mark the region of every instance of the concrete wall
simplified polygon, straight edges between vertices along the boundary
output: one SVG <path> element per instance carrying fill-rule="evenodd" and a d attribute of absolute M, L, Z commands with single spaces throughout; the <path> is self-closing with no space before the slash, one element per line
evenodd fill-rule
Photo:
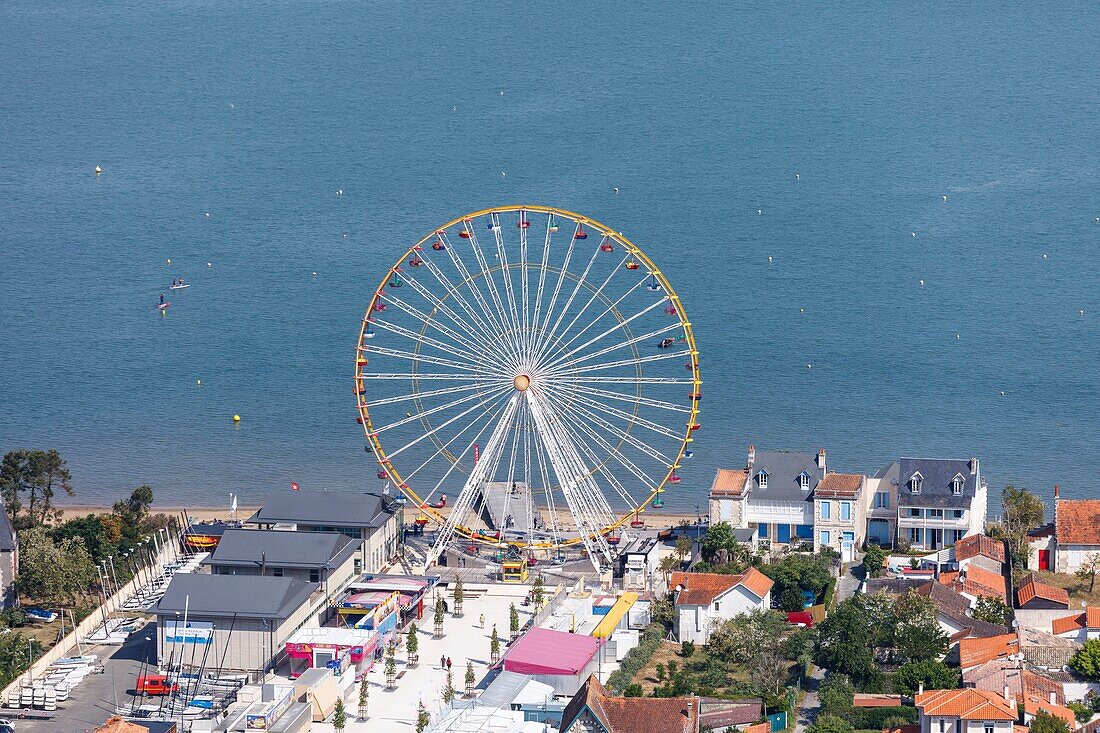
<path fill-rule="evenodd" d="M 14 585 L 18 570 L 18 549 L 0 552 L 0 608 L 6 610 L 16 604 L 17 598 Z"/>
<path fill-rule="evenodd" d="M 1072 545 L 1055 543 L 1055 568 L 1056 572 L 1068 574 L 1073 573 L 1080 568 L 1087 556 L 1093 553 L 1100 552 L 1100 544 L 1094 545 Z"/>

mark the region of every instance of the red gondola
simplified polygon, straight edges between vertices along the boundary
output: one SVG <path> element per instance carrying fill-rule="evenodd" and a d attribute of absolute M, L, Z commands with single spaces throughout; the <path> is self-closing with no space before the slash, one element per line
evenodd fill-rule
<path fill-rule="evenodd" d="M 357 416 L 356 418 L 356 422 L 361 425 L 364 423 L 363 417 L 361 416 Z"/>
<path fill-rule="evenodd" d="M 418 256 L 414 254 L 413 258 L 410 258 L 408 262 L 409 266 L 414 267 L 418 267 L 422 264 L 422 260 Z"/>
<path fill-rule="evenodd" d="M 669 475 L 668 482 L 672 484 L 677 484 L 681 482 L 681 477 L 674 473 Z"/>
<path fill-rule="evenodd" d="M 530 222 L 526 218 L 525 212 L 521 212 L 519 221 L 517 224 L 517 228 L 522 229 L 528 229 L 530 226 Z"/>
<path fill-rule="evenodd" d="M 691 431 L 696 431 L 700 429 L 701 425 L 698 423 L 692 423 L 690 427 Z"/>
<path fill-rule="evenodd" d="M 665 308 L 664 312 L 669 315 L 677 315 L 678 311 L 674 305 L 671 304 Z"/>
<path fill-rule="evenodd" d="M 630 522 L 630 526 L 635 529 L 644 528 L 645 522 L 639 519 L 635 519 Z"/>
<path fill-rule="evenodd" d="M 367 365 L 368 363 L 368 359 L 364 357 L 359 357 L 357 360 L 357 364 L 359 367 L 363 367 Z"/>
<path fill-rule="evenodd" d="M 582 240 L 587 239 L 588 235 L 584 230 L 582 225 L 579 224 L 574 238 Z"/>
<path fill-rule="evenodd" d="M 625 268 L 632 271 L 634 270 L 638 270 L 640 266 L 636 261 L 631 260 L 625 264 Z"/>
<path fill-rule="evenodd" d="M 374 312 L 384 312 L 386 309 L 386 304 L 378 300 L 373 307 Z"/>
<path fill-rule="evenodd" d="M 700 401 L 702 396 L 701 393 L 695 392 L 689 394 L 689 398 L 696 402 Z"/>
<path fill-rule="evenodd" d="M 614 251 L 614 246 L 609 242 L 604 242 L 599 247 L 600 251 L 605 253 L 609 253 Z"/>
<path fill-rule="evenodd" d="M 366 389 L 362 387 L 355 387 L 354 389 L 354 393 L 360 396 L 364 395 L 366 393 Z"/>
<path fill-rule="evenodd" d="M 446 249 L 445 245 L 440 238 L 432 244 L 432 249 L 436 251 L 441 251 Z"/>
<path fill-rule="evenodd" d="M 608 544 L 612 546 L 616 546 L 620 543 L 621 539 L 618 535 L 608 535 L 606 539 Z"/>
<path fill-rule="evenodd" d="M 378 478 L 382 480 L 387 480 L 389 477 L 388 473 L 384 470 L 380 470 L 377 474 L 377 478 Z"/>

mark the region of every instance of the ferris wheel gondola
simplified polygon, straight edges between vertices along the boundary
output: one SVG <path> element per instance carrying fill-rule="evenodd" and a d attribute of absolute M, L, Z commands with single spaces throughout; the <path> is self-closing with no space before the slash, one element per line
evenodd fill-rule
<path fill-rule="evenodd" d="M 360 421 L 377 464 L 377 476 L 399 488 L 420 512 L 440 526 L 429 559 L 434 560 L 457 536 L 475 545 L 505 542 L 530 554 L 545 550 L 547 559 L 561 557 L 563 547 L 582 544 L 595 566 L 610 564 L 623 527 L 637 524 L 648 506 L 663 507 L 663 492 L 681 482 L 680 463 L 697 429 L 701 383 L 695 339 L 679 297 L 655 263 L 626 237 L 596 221 L 568 211 L 538 206 L 509 206 L 471 213 L 435 230 L 403 252 L 375 290 L 361 328 L 356 356 L 355 391 Z M 446 490 L 456 495 L 452 503 L 437 500 Z M 599 244 L 585 243 L 593 230 Z"/>

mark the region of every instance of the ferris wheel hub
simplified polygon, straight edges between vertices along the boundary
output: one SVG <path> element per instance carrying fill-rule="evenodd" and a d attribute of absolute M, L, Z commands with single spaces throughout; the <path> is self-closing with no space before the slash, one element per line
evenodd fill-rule
<path fill-rule="evenodd" d="M 530 376 L 524 373 L 516 375 L 513 381 L 513 384 L 516 390 L 520 392 L 524 392 L 531 386 L 531 380 Z"/>

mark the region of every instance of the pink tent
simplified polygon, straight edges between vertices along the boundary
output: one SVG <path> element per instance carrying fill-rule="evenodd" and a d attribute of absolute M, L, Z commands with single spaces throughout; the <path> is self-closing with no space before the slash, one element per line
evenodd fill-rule
<path fill-rule="evenodd" d="M 534 627 L 514 644 L 505 657 L 504 662 L 504 670 L 531 675 L 575 675 L 587 666 L 599 649 L 604 640 L 593 637 Z"/>

